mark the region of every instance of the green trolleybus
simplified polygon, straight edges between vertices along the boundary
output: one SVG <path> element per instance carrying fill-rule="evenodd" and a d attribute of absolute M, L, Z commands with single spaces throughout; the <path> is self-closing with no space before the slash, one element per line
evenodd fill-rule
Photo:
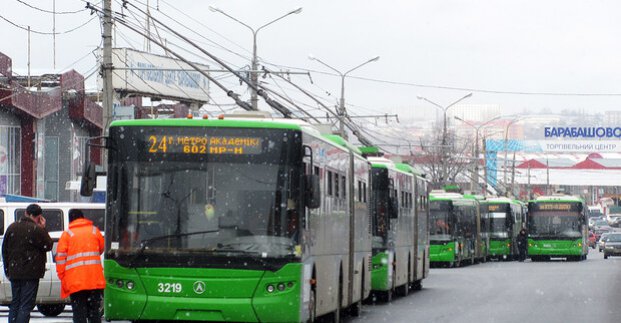
<path fill-rule="evenodd" d="M 477 222 L 480 221 L 479 210 L 479 202 L 475 199 L 467 199 L 458 193 L 448 193 L 441 190 L 433 190 L 429 196 L 430 212 L 429 236 L 430 242 L 430 261 L 433 265 L 460 266 L 465 262 L 474 263 L 476 259 L 476 243 L 478 239 L 478 234 L 477 229 L 481 225 Z"/>
<path fill-rule="evenodd" d="M 104 300 L 106 320 L 163 320 L 259 322 L 307 322 L 325 314 L 338 321 L 344 309 L 358 315 L 362 301 L 370 295 L 371 279 L 369 265 L 371 261 L 370 216 L 368 212 L 369 164 L 356 149 L 339 137 L 323 135 L 311 125 L 299 120 L 226 116 L 215 120 L 197 119 L 129 120 L 112 122 L 107 139 L 108 163 L 104 267 L 107 284 Z"/>
<path fill-rule="evenodd" d="M 367 157 L 372 166 L 371 175 L 372 190 L 371 197 L 373 246 L 372 271 L 372 290 L 390 302 L 394 291 L 401 296 L 407 295 L 411 287 L 421 289 L 421 282 L 429 269 L 425 265 L 426 253 L 426 235 L 420 236 L 419 226 L 427 226 L 427 216 L 426 207 L 417 208 L 418 204 L 426 203 L 426 182 L 421 179 L 408 164 L 394 163 L 386 158 L 378 157 Z M 422 248 L 418 247 L 423 244 Z"/>
<path fill-rule="evenodd" d="M 520 230 L 526 225 L 526 214 L 523 202 L 504 197 L 492 198 L 487 200 L 487 206 L 490 224 L 490 257 L 498 259 L 513 260 L 517 258 L 518 253 L 516 240 Z"/>
<path fill-rule="evenodd" d="M 547 260 L 551 257 L 564 257 L 568 260 L 583 260 L 587 258 L 588 248 L 587 240 L 588 236 L 588 228 L 584 200 L 578 197 L 565 195 L 556 195 L 552 196 L 542 196 L 528 202 L 528 226 L 529 242 L 528 253 L 532 261 Z"/>

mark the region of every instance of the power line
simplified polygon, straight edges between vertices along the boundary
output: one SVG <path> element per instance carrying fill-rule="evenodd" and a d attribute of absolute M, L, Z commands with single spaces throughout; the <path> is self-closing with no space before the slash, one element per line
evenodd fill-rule
<path fill-rule="evenodd" d="M 79 9 L 81 10 L 71 11 L 52 11 L 40 8 L 32 5 L 24 1 L 20 0 L 15 0 L 18 2 L 26 6 L 39 11 L 52 14 L 74 14 L 82 12 L 87 10 L 87 8 Z"/>
<path fill-rule="evenodd" d="M 404 86 L 425 88 L 429 88 L 445 90 L 453 90 L 475 92 L 479 93 L 496 94 L 521 95 L 546 96 L 573 96 L 596 97 L 600 97 L 621 96 L 621 93 L 591 93 L 587 92 L 583 93 L 575 92 L 538 92 L 522 91 L 500 90 L 496 90 L 475 88 L 425 84 L 412 82 L 397 81 L 355 76 L 348 76 L 348 78 L 372 82 Z M 303 71 L 326 75 L 337 77 L 341 77 L 339 74 L 305 68 L 295 67 L 284 65 L 280 65 L 266 62 L 266 64 L 281 68 L 296 69 Z"/>
<path fill-rule="evenodd" d="M 14 26 L 20 29 L 31 32 L 32 33 L 44 35 L 56 35 L 67 34 L 83 27 L 92 21 L 96 18 L 98 18 L 98 16 L 94 16 L 84 23 L 76 27 L 60 32 L 46 32 L 40 31 L 30 28 L 27 26 L 25 27 L 14 22 L 1 15 L 0 14 L 0 19 L 1 19 Z"/>

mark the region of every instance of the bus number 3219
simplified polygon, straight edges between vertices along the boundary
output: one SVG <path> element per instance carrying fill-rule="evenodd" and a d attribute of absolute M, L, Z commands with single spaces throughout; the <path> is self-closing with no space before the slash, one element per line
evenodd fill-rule
<path fill-rule="evenodd" d="M 182 285 L 179 283 L 158 283 L 158 292 L 163 293 L 180 293 L 182 290 Z"/>

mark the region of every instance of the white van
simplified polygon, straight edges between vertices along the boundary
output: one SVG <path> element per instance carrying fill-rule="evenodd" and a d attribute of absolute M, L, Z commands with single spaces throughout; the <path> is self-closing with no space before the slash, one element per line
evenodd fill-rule
<path fill-rule="evenodd" d="M 70 210 L 74 209 L 78 209 L 82 210 L 86 218 L 92 221 L 103 233 L 104 229 L 104 220 L 105 204 L 101 203 L 84 203 L 54 202 L 52 203 L 36 203 L 42 207 L 44 217 L 46 218 L 46 228 L 54 241 L 54 246 L 52 251 L 47 253 L 47 259 L 45 275 L 40 281 L 39 287 L 36 299 L 37 308 L 42 315 L 49 316 L 57 316 L 63 312 L 65 305 L 70 304 L 69 299 L 60 299 L 60 281 L 57 276 L 55 266 L 56 245 L 63 231 L 67 230 L 69 225 L 68 215 Z M 23 216 L 26 208 L 30 203 L 0 203 L 0 243 L 2 242 L 6 228 L 13 222 Z M 2 273 L 0 283 L 0 305 L 9 305 L 12 297 L 10 282 L 4 274 L 2 259 L 0 257 L 0 269 Z"/>

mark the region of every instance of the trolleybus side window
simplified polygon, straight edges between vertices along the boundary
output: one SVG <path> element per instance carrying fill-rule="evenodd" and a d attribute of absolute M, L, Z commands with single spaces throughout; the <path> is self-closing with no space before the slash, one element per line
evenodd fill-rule
<path fill-rule="evenodd" d="M 368 195 L 367 188 L 367 183 L 362 183 L 362 190 L 364 191 L 363 196 L 365 204 L 367 201 L 367 193 Z"/>
<path fill-rule="evenodd" d="M 342 189 L 342 193 L 341 197 L 344 199 L 348 198 L 347 197 L 346 183 L 346 178 L 347 177 L 343 176 L 341 178 Z"/>
<path fill-rule="evenodd" d="M 333 189 L 332 188 L 332 173 L 331 171 L 327 171 L 327 194 L 328 196 L 332 196 Z"/>
<path fill-rule="evenodd" d="M 3 235 L 4 233 L 4 211 L 2 210 L 0 210 L 0 235 Z"/>
<path fill-rule="evenodd" d="M 43 209 L 43 215 L 46 220 L 46 229 L 48 232 L 59 231 L 64 231 L 64 227 L 63 214 L 62 210 L 57 210 Z M 25 213 L 25 209 L 17 209 L 14 214 L 15 218 L 15 221 L 19 220 Z"/>
<path fill-rule="evenodd" d="M 338 173 L 333 173 L 334 175 L 334 197 L 336 197 L 338 199 L 340 197 L 339 192 L 339 177 Z"/>

